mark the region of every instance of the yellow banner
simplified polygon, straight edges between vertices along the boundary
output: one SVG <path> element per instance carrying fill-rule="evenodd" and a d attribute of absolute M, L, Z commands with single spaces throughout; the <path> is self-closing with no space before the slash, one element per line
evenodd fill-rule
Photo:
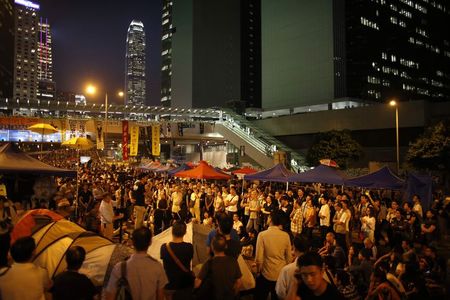
<path fill-rule="evenodd" d="M 139 133 L 139 126 L 133 125 L 130 129 L 130 156 L 137 156 L 138 152 Z"/>
<path fill-rule="evenodd" d="M 155 156 L 160 156 L 160 125 L 153 125 L 152 128 L 152 155 Z"/>

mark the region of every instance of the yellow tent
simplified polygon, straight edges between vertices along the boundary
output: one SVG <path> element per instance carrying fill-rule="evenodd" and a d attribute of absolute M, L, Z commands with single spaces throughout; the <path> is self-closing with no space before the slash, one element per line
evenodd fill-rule
<path fill-rule="evenodd" d="M 106 283 L 112 268 L 117 262 L 123 260 L 130 255 L 131 249 L 121 245 L 115 244 L 110 240 L 103 237 L 92 232 L 87 231 L 80 226 L 65 219 L 60 218 L 54 213 L 50 214 L 47 210 L 37 210 L 29 212 L 21 218 L 16 226 L 17 230 L 12 232 L 13 239 L 16 239 L 28 231 L 34 239 L 36 243 L 36 249 L 33 261 L 36 265 L 46 269 L 51 280 L 54 276 L 66 270 L 65 254 L 68 249 L 73 246 L 82 246 L 86 251 L 86 258 L 80 272 L 85 274 L 98 285 Z"/>

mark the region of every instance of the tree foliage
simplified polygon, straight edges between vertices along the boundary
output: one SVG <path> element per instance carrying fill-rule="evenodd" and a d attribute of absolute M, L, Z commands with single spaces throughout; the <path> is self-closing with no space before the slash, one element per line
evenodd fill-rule
<path fill-rule="evenodd" d="M 450 130 L 449 125 L 442 121 L 427 129 L 424 134 L 415 141 L 410 144 L 406 157 L 406 161 L 412 165 L 415 169 L 430 170 L 445 170 L 450 168 L 450 136 L 449 138 Z"/>
<path fill-rule="evenodd" d="M 345 169 L 350 161 L 358 160 L 362 154 L 362 148 L 360 144 L 352 138 L 349 131 L 340 131 L 334 130 L 332 131 L 324 132 L 318 134 L 313 144 L 308 150 L 306 158 L 309 165 L 314 166 L 318 164 L 320 159 L 324 159 L 329 158 L 337 162 L 341 168 Z"/>

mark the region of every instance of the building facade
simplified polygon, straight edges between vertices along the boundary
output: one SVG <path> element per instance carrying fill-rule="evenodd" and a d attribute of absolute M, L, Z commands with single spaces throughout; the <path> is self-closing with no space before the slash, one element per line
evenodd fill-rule
<path fill-rule="evenodd" d="M 15 4 L 15 39 L 14 62 L 14 99 L 22 101 L 33 100 L 37 100 L 38 78 L 38 46 L 37 41 L 39 4 L 34 3 L 30 1 L 20 0 L 14 0 Z"/>
<path fill-rule="evenodd" d="M 403 101 L 418 100 L 443 101 L 450 100 L 450 10 L 446 0 L 350 0 L 284 1 L 282 6 L 271 0 L 262 0 L 262 94 L 264 108 L 274 108 L 327 103 L 337 99 L 352 99 L 385 102 L 393 98 Z"/>
<path fill-rule="evenodd" d="M 48 20 L 41 17 L 38 24 L 39 28 L 38 35 L 38 89 L 37 96 L 39 100 L 48 100 L 52 101 L 55 100 L 56 86 L 53 76 L 53 68 L 52 45 L 52 37 L 50 27 Z"/>
<path fill-rule="evenodd" d="M 126 44 L 126 64 L 125 85 L 126 89 L 125 102 L 128 105 L 146 105 L 146 98 L 145 61 L 146 63 L 145 54 L 146 44 L 144 26 L 142 22 L 134 19 L 130 24 L 128 30 Z"/>
<path fill-rule="evenodd" d="M 14 15 L 13 0 L 0 0 L 0 41 L 2 41 L 0 44 L 0 98 L 11 98 L 13 94 L 13 86 L 14 64 Z"/>
<path fill-rule="evenodd" d="M 261 102 L 260 89 L 261 80 L 260 63 L 260 0 L 251 0 L 209 1 L 203 0 L 173 1 L 163 0 L 162 27 L 162 68 L 161 105 L 166 106 L 193 108 L 236 106 L 259 107 Z"/>

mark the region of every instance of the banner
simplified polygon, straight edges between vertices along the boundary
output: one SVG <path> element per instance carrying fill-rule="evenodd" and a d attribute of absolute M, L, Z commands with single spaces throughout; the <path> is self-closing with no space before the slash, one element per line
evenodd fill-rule
<path fill-rule="evenodd" d="M 145 142 L 146 147 L 146 151 L 150 157 L 152 154 L 152 126 L 147 126 L 146 129 L 146 139 L 144 140 Z"/>
<path fill-rule="evenodd" d="M 123 160 L 126 161 L 128 160 L 128 144 L 129 140 L 128 131 L 128 121 L 122 121 L 122 152 Z"/>
<path fill-rule="evenodd" d="M 134 125 L 130 127 L 130 156 L 137 156 L 138 152 L 139 134 L 139 126 L 135 125 Z"/>
<path fill-rule="evenodd" d="M 159 156 L 160 154 L 160 125 L 153 125 L 152 128 L 152 155 L 155 156 Z"/>
<path fill-rule="evenodd" d="M 103 125 L 102 121 L 97 121 L 96 126 L 96 137 L 97 145 L 96 143 L 97 149 L 98 150 L 103 150 L 105 146 L 104 139 Z"/>

